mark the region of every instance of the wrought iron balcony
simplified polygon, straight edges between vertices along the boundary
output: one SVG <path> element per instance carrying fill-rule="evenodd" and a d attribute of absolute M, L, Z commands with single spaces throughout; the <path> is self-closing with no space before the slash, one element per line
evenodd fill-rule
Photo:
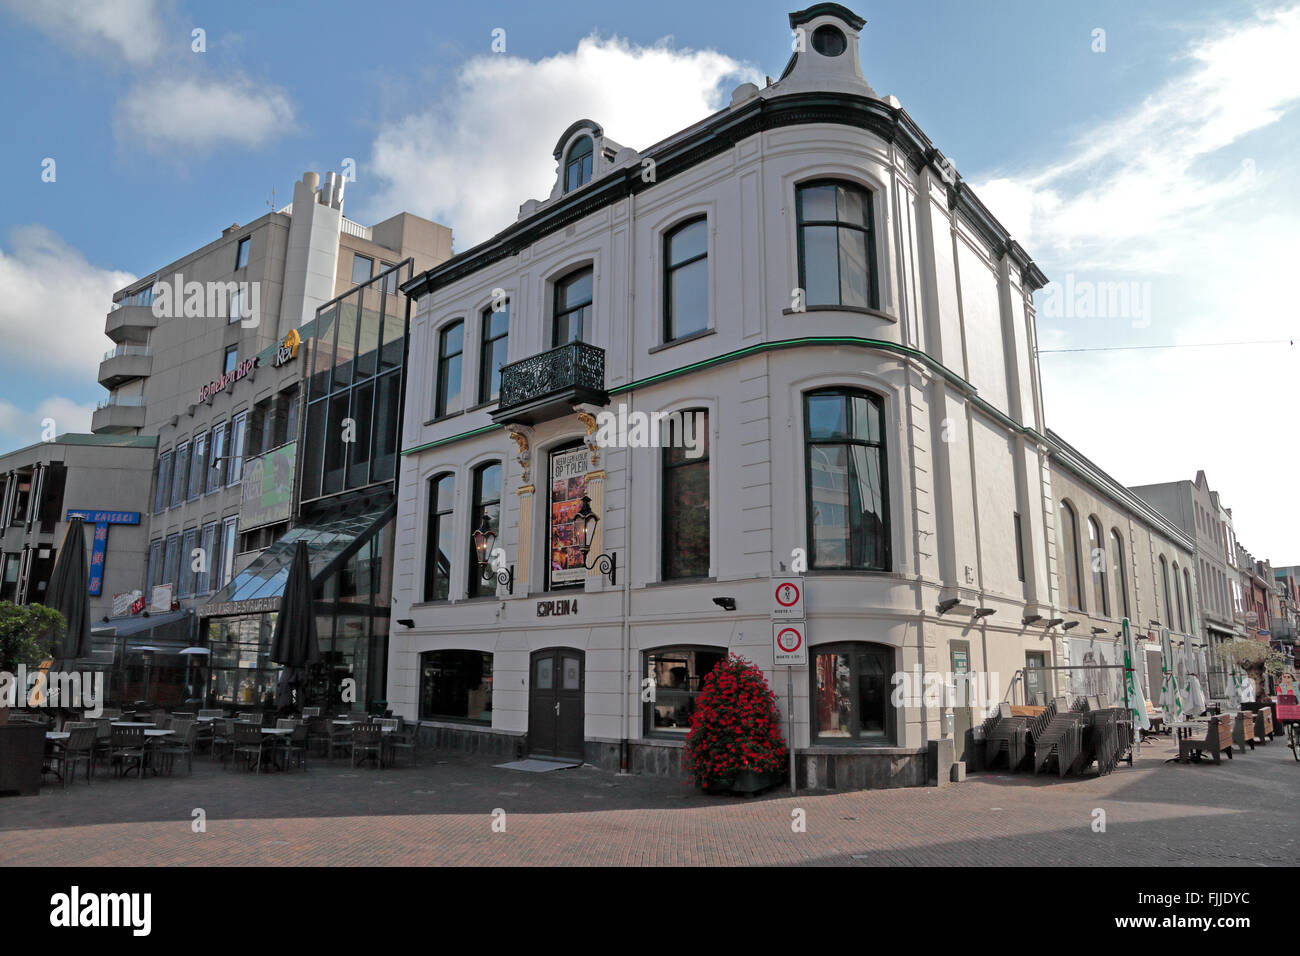
<path fill-rule="evenodd" d="M 605 387 L 605 353 L 603 349 L 583 342 L 573 342 L 502 366 L 499 403 L 492 417 L 495 422 L 532 424 L 568 413 L 572 405 L 582 403 L 605 405 L 609 402 Z"/>

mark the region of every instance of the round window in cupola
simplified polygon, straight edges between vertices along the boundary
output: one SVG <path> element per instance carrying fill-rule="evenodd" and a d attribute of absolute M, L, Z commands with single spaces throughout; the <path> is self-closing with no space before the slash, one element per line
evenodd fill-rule
<path fill-rule="evenodd" d="M 812 35 L 812 46 L 820 55 L 828 57 L 836 57 L 844 53 L 847 47 L 847 41 L 844 33 L 838 28 L 829 24 L 825 24 L 815 29 Z"/>

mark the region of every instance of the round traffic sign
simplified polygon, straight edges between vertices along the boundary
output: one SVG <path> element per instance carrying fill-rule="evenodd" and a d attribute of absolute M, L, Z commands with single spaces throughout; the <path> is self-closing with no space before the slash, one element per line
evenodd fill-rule
<path fill-rule="evenodd" d="M 780 606 L 788 608 L 794 606 L 799 602 L 800 596 L 800 590 L 797 585 L 791 582 L 784 582 L 776 588 L 775 599 Z"/>
<path fill-rule="evenodd" d="M 802 643 L 802 635 L 798 629 L 791 627 L 787 627 L 779 631 L 776 640 L 778 646 L 784 653 L 794 653 L 799 649 Z"/>

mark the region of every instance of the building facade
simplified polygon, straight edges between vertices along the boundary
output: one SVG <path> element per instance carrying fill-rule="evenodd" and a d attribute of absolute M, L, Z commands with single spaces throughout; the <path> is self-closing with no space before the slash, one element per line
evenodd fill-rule
<path fill-rule="evenodd" d="M 1197 636 L 1203 648 L 1210 697 L 1227 698 L 1230 693 L 1229 674 L 1215 651 L 1219 646 L 1245 634 L 1245 620 L 1240 575 L 1237 565 L 1236 542 L 1231 510 L 1222 505 L 1218 492 L 1211 489 L 1204 471 L 1197 471 L 1196 479 L 1132 487 L 1132 491 L 1175 524 L 1186 534 L 1194 537 L 1196 544 L 1194 579 L 1199 582 L 1198 595 L 1203 612 L 1201 633 Z"/>
<path fill-rule="evenodd" d="M 1036 363 L 1032 293 L 1046 280 L 893 98 L 875 95 L 858 66 L 859 17 L 834 3 L 791 14 L 790 26 L 808 41 L 775 84 L 738 87 L 729 107 L 641 153 L 610 141 L 593 120 L 576 121 L 556 143 L 557 181 L 548 199 L 523 203 L 518 222 L 404 287 L 415 298 L 397 520 L 389 704 L 436 739 L 674 773 L 702 677 L 728 652 L 756 661 L 774 684 L 804 784 L 823 787 L 923 783 L 928 743 L 953 736 L 959 759 L 982 708 L 910 696 L 892 706 L 893 675 L 998 674 L 1004 691 L 1036 653 L 1058 661 L 1057 508 Z M 773 646 L 773 585 L 791 574 L 804 579 L 808 665 L 777 671 Z M 473 541 L 479 528 L 496 535 L 486 580 Z M 597 520 L 586 548 L 586 511 Z"/>
<path fill-rule="evenodd" d="M 1133 492 L 1126 489 L 1052 431 L 1052 476 L 1058 504 L 1057 556 L 1060 609 L 1064 618 L 1061 663 L 1072 668 L 1065 690 L 1075 694 L 1107 693 L 1111 700 L 1123 699 L 1120 671 L 1094 672 L 1085 666 L 1090 663 L 1113 666 L 1123 663 L 1120 622 L 1127 618 L 1140 643 L 1138 682 L 1151 702 L 1159 701 L 1161 681 L 1160 632 L 1168 628 L 1174 646 L 1188 651 L 1188 665 L 1204 682 L 1207 678 L 1202 626 L 1201 589 L 1196 567 L 1195 539 Z"/>

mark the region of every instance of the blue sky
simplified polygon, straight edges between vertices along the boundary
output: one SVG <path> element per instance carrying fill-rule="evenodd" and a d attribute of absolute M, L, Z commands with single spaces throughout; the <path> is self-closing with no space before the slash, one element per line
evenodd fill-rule
<path fill-rule="evenodd" d="M 122 0 L 0 1 L 0 103 L 12 134 L 0 151 L 0 334 L 0 448 L 38 441 L 41 417 L 54 416 L 61 430 L 82 430 L 103 391 L 94 380 L 111 290 L 215 238 L 231 221 L 246 222 L 287 201 L 300 173 L 358 163 L 345 212 L 367 224 L 403 209 L 452 225 L 460 249 L 513 221 L 519 202 L 543 196 L 553 171 L 550 148 L 571 120 L 589 114 L 617 141 L 640 148 L 723 105 L 737 82 L 780 73 L 789 55 L 788 3 L 428 3 L 314 4 Z M 1053 280 L 1134 282 L 1135 304 L 1121 315 L 1093 316 L 1071 304 L 1039 311 L 1043 349 L 1289 339 L 1296 323 L 1295 299 L 1281 290 L 1300 252 L 1298 205 L 1300 12 L 1288 3 L 954 2 L 848 3 L 865 18 L 862 71 L 878 93 L 895 95 Z M 1278 563 L 1300 563 L 1300 522 L 1284 504 L 1299 455 L 1281 438 L 1296 356 L 1290 345 L 1133 352 L 1044 353 L 1041 359 L 1049 424 L 1127 484 L 1192 477 L 1202 467 L 1234 511 L 1243 544 Z M 206 52 L 191 51 L 194 28 L 205 30 Z M 46 157 L 56 160 L 56 181 L 40 179 Z M 505 54 L 491 51 L 496 28 L 505 30 Z M 1105 52 L 1094 51 L 1096 28 L 1105 30 Z"/>

